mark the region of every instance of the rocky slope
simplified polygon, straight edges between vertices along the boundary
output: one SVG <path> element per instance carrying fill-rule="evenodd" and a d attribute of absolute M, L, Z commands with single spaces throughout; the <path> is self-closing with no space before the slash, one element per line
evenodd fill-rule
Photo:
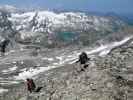
<path fill-rule="evenodd" d="M 21 88 L 17 87 L 12 89 L 9 93 L 2 96 L 1 95 L 1 100 L 132 100 L 133 96 L 133 90 L 132 92 L 133 86 L 133 69 L 132 65 L 133 55 L 133 46 L 132 39 L 125 44 L 113 49 L 112 50 L 109 54 L 104 57 L 97 56 L 97 55 L 92 57 L 91 59 L 88 63 L 89 66 L 84 70 L 86 71 L 79 71 L 80 68 L 78 64 L 72 63 L 74 64 L 68 64 L 63 67 L 53 69 L 44 73 L 41 73 L 35 80 L 36 84 L 39 86 L 43 86 L 43 88 L 40 93 L 37 93 L 27 94 L 24 84 L 22 82 Z"/>

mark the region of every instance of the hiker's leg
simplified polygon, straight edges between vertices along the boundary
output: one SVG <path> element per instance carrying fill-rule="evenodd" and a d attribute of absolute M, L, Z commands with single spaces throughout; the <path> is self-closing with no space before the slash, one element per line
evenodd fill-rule
<path fill-rule="evenodd" d="M 80 71 L 84 71 L 84 64 L 81 64 Z"/>
<path fill-rule="evenodd" d="M 1 51 L 0 56 L 4 56 L 5 55 L 3 51 Z"/>
<path fill-rule="evenodd" d="M 79 64 L 76 64 L 76 66 L 74 68 L 77 72 L 80 71 L 81 67 L 81 64 L 77 63 Z"/>
<path fill-rule="evenodd" d="M 28 89 L 29 92 L 32 93 L 32 89 Z"/>
<path fill-rule="evenodd" d="M 31 93 L 32 93 L 32 90 L 28 91 Z"/>
<path fill-rule="evenodd" d="M 79 67 L 79 71 L 82 71 L 83 68 L 83 64 L 80 64 Z"/>
<path fill-rule="evenodd" d="M 36 90 L 36 88 L 34 88 L 33 87 L 32 92 L 35 92 Z"/>
<path fill-rule="evenodd" d="M 85 64 L 83 67 L 85 70 L 88 66 L 88 64 Z"/>
<path fill-rule="evenodd" d="M 1 50 L 1 56 L 4 56 L 5 54 L 5 47 L 2 47 Z"/>
<path fill-rule="evenodd" d="M 36 92 L 40 92 L 43 87 L 38 87 L 33 91 Z"/>
<path fill-rule="evenodd" d="M 84 67 L 83 69 L 84 64 L 78 64 L 75 69 L 77 71 L 75 72 L 81 73 L 79 72 L 84 71 Z"/>

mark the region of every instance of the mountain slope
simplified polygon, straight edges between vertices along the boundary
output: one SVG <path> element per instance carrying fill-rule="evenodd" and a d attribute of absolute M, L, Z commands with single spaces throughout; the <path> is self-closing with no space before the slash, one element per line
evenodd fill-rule
<path fill-rule="evenodd" d="M 15 100 L 13 99 L 20 100 L 71 100 L 132 100 L 133 91 L 132 93 L 133 85 L 133 74 L 132 70 L 133 50 L 133 46 L 132 39 L 130 40 L 124 44 L 118 47 L 113 49 L 109 54 L 104 57 L 97 56 L 93 56 L 89 62 L 88 61 L 89 66 L 83 71 L 79 72 L 80 68 L 78 64 L 72 63 L 74 64 L 67 64 L 61 67 L 53 69 L 44 73 L 40 74 L 35 81 L 38 86 L 43 86 L 43 88 L 40 93 L 33 93 L 28 95 L 25 90 L 23 84 L 21 88 L 16 88 L 11 90 L 13 91 L 6 95 L 4 100 Z"/>

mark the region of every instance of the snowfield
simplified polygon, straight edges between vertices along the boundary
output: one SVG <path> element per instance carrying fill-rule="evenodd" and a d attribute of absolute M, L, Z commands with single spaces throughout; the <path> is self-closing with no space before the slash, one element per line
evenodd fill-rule
<path fill-rule="evenodd" d="M 0 92 L 0 94 L 4 92 L 8 92 L 8 89 L 2 89 L 1 87 Z"/>

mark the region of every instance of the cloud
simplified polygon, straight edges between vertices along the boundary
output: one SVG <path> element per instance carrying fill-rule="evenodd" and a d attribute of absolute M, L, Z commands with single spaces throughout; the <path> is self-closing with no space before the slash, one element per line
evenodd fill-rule
<path fill-rule="evenodd" d="M 9 5 L 0 5 L 0 10 L 2 10 L 12 12 L 16 12 L 17 10 L 17 8 L 13 6 Z"/>

